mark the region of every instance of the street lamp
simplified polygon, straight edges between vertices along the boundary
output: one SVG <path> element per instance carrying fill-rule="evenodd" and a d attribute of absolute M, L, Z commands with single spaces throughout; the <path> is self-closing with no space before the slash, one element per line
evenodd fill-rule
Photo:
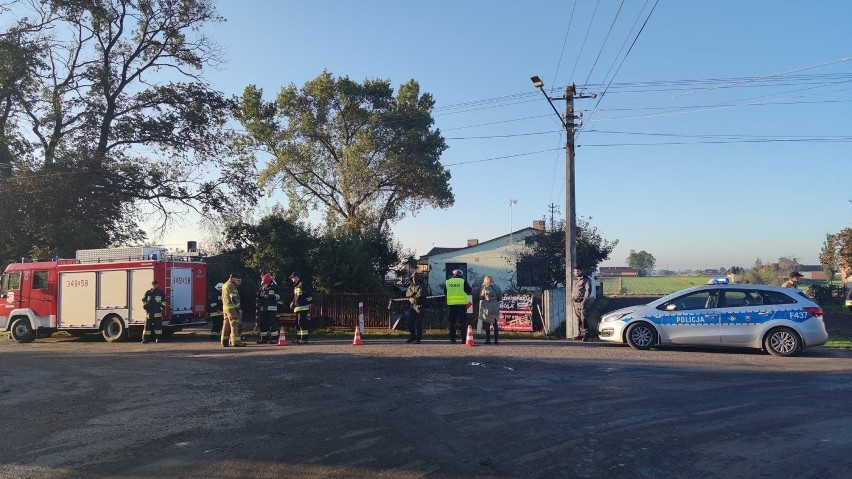
<path fill-rule="evenodd" d="M 580 332 L 574 316 L 574 303 L 571 296 L 573 288 L 573 268 L 576 258 L 576 221 L 574 167 L 574 145 L 573 102 L 575 90 L 574 84 L 569 84 L 566 88 L 565 97 L 556 99 L 566 101 L 566 112 L 564 117 L 559 113 L 550 97 L 544 89 L 544 84 L 539 76 L 531 76 L 531 80 L 534 86 L 540 90 L 550 104 L 566 131 L 566 211 L 567 219 L 565 229 L 566 244 L 565 249 L 565 264 L 566 334 L 566 338 L 571 339 L 578 337 Z"/>

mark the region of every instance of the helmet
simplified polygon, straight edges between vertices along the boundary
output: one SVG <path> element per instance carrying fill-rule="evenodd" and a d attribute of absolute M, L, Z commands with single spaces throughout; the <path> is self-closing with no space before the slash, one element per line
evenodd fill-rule
<path fill-rule="evenodd" d="M 261 277 L 261 282 L 264 284 L 271 284 L 273 280 L 272 276 L 271 275 L 267 273 L 268 274 L 263 274 Z"/>
<path fill-rule="evenodd" d="M 293 279 L 295 277 L 300 277 L 300 276 L 299 272 L 293 272 L 289 277 L 289 279 Z"/>
<path fill-rule="evenodd" d="M 223 286 L 223 283 L 219 282 L 221 283 L 216 284 L 214 287 L 217 291 L 221 291 Z"/>

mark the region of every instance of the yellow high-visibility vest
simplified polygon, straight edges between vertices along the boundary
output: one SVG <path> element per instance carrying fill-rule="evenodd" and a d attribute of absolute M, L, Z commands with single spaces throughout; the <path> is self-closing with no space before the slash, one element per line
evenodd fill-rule
<path fill-rule="evenodd" d="M 453 278 L 446 280 L 446 295 L 447 305 L 464 305 L 468 304 L 468 295 L 464 290 L 464 278 Z"/>

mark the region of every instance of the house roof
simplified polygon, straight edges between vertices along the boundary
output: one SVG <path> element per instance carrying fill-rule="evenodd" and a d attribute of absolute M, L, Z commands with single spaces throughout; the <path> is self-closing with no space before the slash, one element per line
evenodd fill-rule
<path fill-rule="evenodd" d="M 466 249 L 479 247 L 490 242 L 499 240 L 514 235 L 519 235 L 519 234 L 531 231 L 536 233 L 540 233 L 540 230 L 532 227 L 526 227 L 521 229 L 486 241 L 480 242 L 478 244 L 469 246 L 456 248 L 444 247 L 434 247 L 428 252 L 426 254 L 419 257 L 419 261 L 422 261 L 429 258 L 429 257 L 442 254 Z"/>
<path fill-rule="evenodd" d="M 816 272 L 823 271 L 823 267 L 820 265 L 799 265 L 797 269 L 801 272 Z"/>
<path fill-rule="evenodd" d="M 430 251 L 420 257 L 422 259 L 431 256 L 448 252 L 454 251 L 462 248 L 439 247 L 433 247 Z"/>

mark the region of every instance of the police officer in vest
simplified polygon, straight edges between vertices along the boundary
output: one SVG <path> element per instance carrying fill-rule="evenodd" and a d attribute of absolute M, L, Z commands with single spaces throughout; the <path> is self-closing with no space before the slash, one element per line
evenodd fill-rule
<path fill-rule="evenodd" d="M 472 291 L 471 287 L 464 278 L 461 270 L 456 269 L 452 273 L 452 277 L 446 280 L 446 300 L 448 307 L 449 333 L 451 343 L 456 343 L 456 334 L 457 328 L 464 328 L 467 323 L 466 319 L 467 313 L 468 296 Z M 464 330 L 460 334 L 464 336 Z"/>
<path fill-rule="evenodd" d="M 256 344 L 268 344 L 278 333 L 278 304 L 282 295 L 280 290 L 269 272 L 261 276 L 261 285 L 258 291 L 257 296 L 258 318 L 257 325 L 259 332 L 259 338 Z"/>
<path fill-rule="evenodd" d="M 307 344 L 309 337 L 309 320 L 308 315 L 312 298 L 312 291 L 308 282 L 301 279 L 299 272 L 293 272 L 289 278 L 294 286 L 294 297 L 291 303 L 292 310 L 297 316 L 298 336 L 297 344 Z"/>
<path fill-rule="evenodd" d="M 165 294 L 159 287 L 158 280 L 154 279 L 152 282 L 152 288 L 147 290 L 142 300 L 144 308 L 146 312 L 146 322 L 144 327 L 142 343 L 147 343 L 152 340 L 158 344 L 163 335 L 163 328 L 162 326 L 163 314 L 166 304 Z"/>
<path fill-rule="evenodd" d="M 224 284 L 220 282 L 208 291 L 208 308 L 209 322 L 211 326 L 211 339 L 216 340 L 220 340 L 223 318 L 223 310 L 221 300 L 221 291 Z"/>

